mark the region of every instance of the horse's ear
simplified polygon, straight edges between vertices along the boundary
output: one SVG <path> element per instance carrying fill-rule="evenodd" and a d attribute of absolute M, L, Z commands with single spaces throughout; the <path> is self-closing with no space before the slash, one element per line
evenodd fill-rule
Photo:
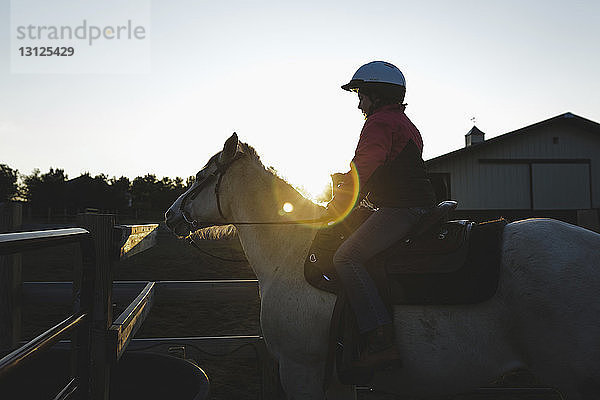
<path fill-rule="evenodd" d="M 226 162 L 234 158 L 237 152 L 238 146 L 238 135 L 234 132 L 230 138 L 225 142 L 223 150 L 220 156 L 220 162 Z"/>

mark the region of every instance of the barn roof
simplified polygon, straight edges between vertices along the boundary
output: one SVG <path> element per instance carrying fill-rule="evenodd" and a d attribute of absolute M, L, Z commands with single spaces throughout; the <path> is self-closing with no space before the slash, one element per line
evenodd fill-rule
<path fill-rule="evenodd" d="M 480 149 L 484 147 L 496 144 L 510 138 L 527 133 L 534 129 L 556 123 L 563 120 L 567 120 L 571 123 L 586 127 L 593 130 L 600 130 L 600 124 L 588 119 L 581 117 L 570 112 L 566 112 L 557 116 L 531 125 L 490 139 L 484 141 L 474 146 L 465 147 L 437 157 L 427 160 L 426 164 L 434 163 L 454 157 L 462 155 L 475 149 Z"/>
<path fill-rule="evenodd" d="M 475 126 L 473 126 L 473 128 L 464 136 L 473 135 L 479 135 L 483 136 L 485 134 Z"/>

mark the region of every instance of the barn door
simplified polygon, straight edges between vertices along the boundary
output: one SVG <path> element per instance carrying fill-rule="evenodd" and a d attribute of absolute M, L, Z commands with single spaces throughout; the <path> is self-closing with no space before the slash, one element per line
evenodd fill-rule
<path fill-rule="evenodd" d="M 544 164 L 531 164 L 533 208 L 541 210 L 578 209 L 591 209 L 590 182 L 589 164 L 585 163 L 571 164 L 566 163 L 556 164 Z"/>

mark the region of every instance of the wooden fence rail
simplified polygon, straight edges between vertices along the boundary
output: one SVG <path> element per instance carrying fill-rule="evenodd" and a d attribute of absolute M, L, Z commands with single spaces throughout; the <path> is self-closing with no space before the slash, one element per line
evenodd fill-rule
<path fill-rule="evenodd" d="M 154 295 L 154 282 L 149 282 L 130 305 L 126 308 L 110 327 L 109 332 L 113 342 L 111 346 L 115 351 L 113 354 L 115 358 L 111 362 L 118 361 L 121 357 L 130 341 L 142 324 L 149 312 L 152 306 Z"/>
<path fill-rule="evenodd" d="M 156 245 L 157 241 L 158 228 L 158 224 L 147 224 L 145 225 L 121 225 L 115 226 L 115 230 L 121 235 L 119 246 L 119 257 L 121 260 L 129 258 Z"/>
<path fill-rule="evenodd" d="M 77 327 L 77 333 L 70 345 L 76 353 L 76 374 L 55 398 L 68 398 L 75 393 L 84 398 L 108 400 L 111 367 L 120 358 L 131 339 L 143 322 L 151 307 L 154 293 L 154 283 L 149 283 L 113 324 L 112 313 L 112 275 L 114 262 L 145 250 L 156 244 L 157 224 L 137 226 L 131 225 L 115 225 L 115 215 L 83 214 L 78 217 L 78 224 L 83 227 L 42 231 L 0 234 L 0 277 L 5 279 L 7 270 L 11 271 L 10 284 L 0 287 L 0 326 L 3 331 L 0 335 L 0 349 L 9 350 L 15 347 L 19 340 L 21 291 L 20 273 L 6 257 L 24 251 L 76 242 L 80 244 L 82 259 L 80 269 L 77 264 L 74 272 L 82 274 L 81 279 L 74 279 L 73 283 L 68 282 L 68 290 L 74 295 L 74 314 L 36 338 L 8 354 L 0 360 L 0 376 L 16 367 L 33 354 L 49 347 Z M 3 203 L 0 208 L 0 232 L 19 229 L 15 221 L 21 218 L 19 205 Z M 47 302 L 48 292 L 37 297 Z"/>
<path fill-rule="evenodd" d="M 185 300 L 191 298 L 208 298 L 218 301 L 227 301 L 234 298 L 238 301 L 252 301 L 258 297 L 258 280 L 204 280 L 202 281 L 154 281 L 154 302 Z M 23 305 L 32 304 L 37 304 L 41 301 L 51 304 L 68 304 L 71 300 L 72 282 L 23 282 L 22 301 Z M 113 303 L 122 304 L 137 296 L 149 283 L 148 281 L 114 281 L 112 287 Z"/>
<path fill-rule="evenodd" d="M 95 379 L 97 375 L 97 366 L 91 362 L 90 357 L 94 344 L 90 341 L 91 331 L 91 321 L 94 315 L 93 301 L 94 295 L 95 261 L 94 243 L 89 232 L 83 229 L 75 228 L 58 230 L 0 234 L 0 255 L 4 256 L 33 249 L 54 246 L 67 243 L 79 243 L 82 255 L 81 286 L 74 307 L 74 314 L 24 345 L 4 356 L 0 361 L 0 376 L 19 366 L 34 354 L 46 349 L 63 337 L 73 329 L 78 328 L 75 339 L 71 345 L 76 354 L 75 371 L 73 379 L 64 387 L 61 393 L 74 393 L 76 389 L 81 393 L 87 394 L 95 383 Z"/>
<path fill-rule="evenodd" d="M 195 337 L 171 337 L 132 339 L 130 334 L 127 350 L 171 353 L 174 350 L 179 349 L 185 354 L 197 359 L 220 359 L 224 357 L 236 359 L 250 359 L 256 361 L 260 372 L 260 399 L 280 399 L 281 391 L 277 364 L 267 350 L 263 339 L 260 335 L 240 336 Z M 145 302 L 165 302 L 198 298 L 227 302 L 234 298 L 238 301 L 254 301 L 258 296 L 258 280 L 207 280 L 205 281 L 117 281 L 113 283 L 113 300 L 118 303 L 128 303 L 133 296 L 138 296 L 113 324 L 110 330 L 124 329 L 116 325 L 122 321 L 131 320 L 131 311 L 142 307 L 149 310 Z M 25 282 L 23 289 L 23 304 L 34 304 L 45 298 L 55 304 L 68 304 L 72 284 L 68 282 Z M 62 342 L 61 346 L 66 346 L 69 342 Z M 112 339 L 116 342 L 116 335 Z"/>
<path fill-rule="evenodd" d="M 89 318 L 89 314 L 82 312 L 70 316 L 64 320 L 7 355 L 0 360 L 0 376 L 6 374 L 13 368 L 19 365 L 36 352 L 42 351 L 51 346 L 67 333 L 81 325 L 84 320 Z"/>

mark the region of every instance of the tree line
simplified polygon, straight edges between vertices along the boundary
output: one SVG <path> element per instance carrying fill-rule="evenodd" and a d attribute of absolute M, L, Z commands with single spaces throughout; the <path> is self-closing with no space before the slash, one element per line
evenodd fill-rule
<path fill-rule="evenodd" d="M 86 172 L 73 179 L 69 179 L 62 168 L 52 168 L 43 174 L 38 168 L 29 175 L 24 175 L 5 164 L 0 164 L 0 202 L 11 200 L 24 201 L 32 216 L 61 215 L 73 215 L 91 208 L 101 211 L 133 216 L 141 218 L 160 218 L 172 203 L 193 181 L 194 177 L 188 177 L 185 182 L 180 177 L 159 179 L 152 173 L 131 180 L 127 177 L 109 178 L 103 174 L 93 176 Z"/>

